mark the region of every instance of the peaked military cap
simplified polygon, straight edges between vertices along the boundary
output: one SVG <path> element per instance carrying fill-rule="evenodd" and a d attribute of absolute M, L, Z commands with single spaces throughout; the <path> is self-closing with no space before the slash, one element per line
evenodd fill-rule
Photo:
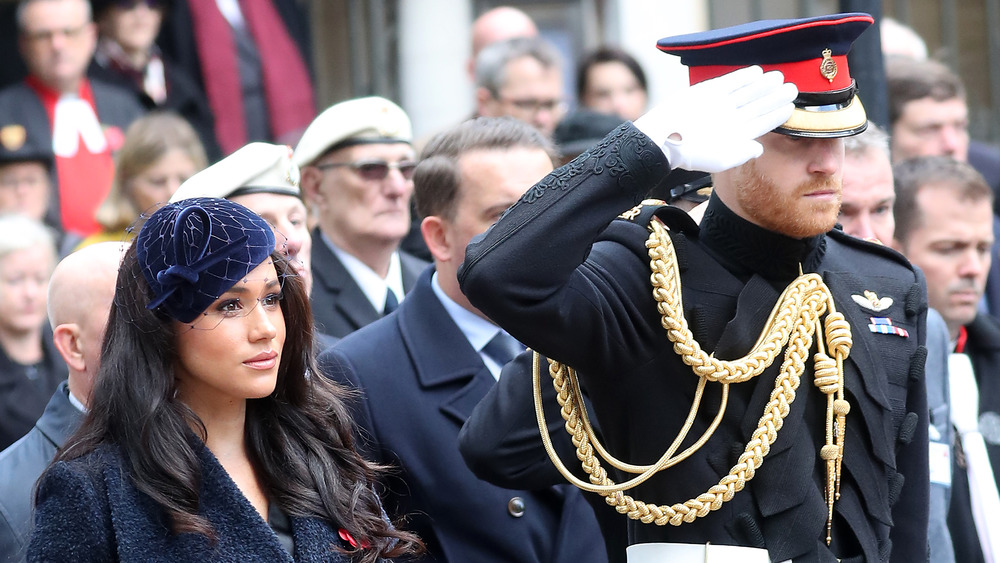
<path fill-rule="evenodd" d="M 799 91 L 793 115 L 775 131 L 792 136 L 819 138 L 850 136 L 861 132 L 868 126 L 865 111 L 857 95 L 857 86 L 849 71 L 847 55 L 853 43 L 874 21 L 870 15 L 862 13 L 844 13 L 803 19 L 764 20 L 721 29 L 660 39 L 657 45 L 661 51 L 680 56 L 682 64 L 688 66 L 691 85 L 717 77 L 747 66 L 759 65 L 766 71 L 777 70 L 782 72 L 786 82 L 794 83 Z"/>

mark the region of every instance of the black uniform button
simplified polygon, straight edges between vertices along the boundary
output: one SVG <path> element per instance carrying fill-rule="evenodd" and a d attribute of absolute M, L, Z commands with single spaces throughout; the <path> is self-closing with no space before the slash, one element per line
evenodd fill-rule
<path fill-rule="evenodd" d="M 520 497 L 515 496 L 508 501 L 507 508 L 510 515 L 516 518 L 519 518 L 523 516 L 525 511 L 525 505 L 524 500 Z"/>

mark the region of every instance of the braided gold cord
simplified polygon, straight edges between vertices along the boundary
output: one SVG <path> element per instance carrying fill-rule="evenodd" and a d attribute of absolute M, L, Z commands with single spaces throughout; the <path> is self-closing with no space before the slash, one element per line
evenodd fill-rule
<path fill-rule="evenodd" d="M 589 483 L 576 478 L 562 463 L 550 442 L 541 403 L 540 356 L 535 354 L 533 377 L 536 416 L 545 450 L 564 477 L 579 488 L 601 494 L 618 512 L 645 523 L 679 525 L 709 514 L 742 490 L 763 463 L 794 400 L 816 332 L 825 332 L 814 358 L 814 383 L 827 397 L 826 422 L 826 443 L 819 451 L 827 466 L 826 496 L 828 505 L 827 541 L 829 545 L 834 501 L 839 495 L 840 474 L 848 404 L 844 397 L 843 360 L 848 356 L 852 343 L 850 326 L 835 307 L 832 295 L 818 274 L 802 274 L 783 291 L 754 347 L 742 359 L 721 361 L 703 351 L 689 329 L 683 314 L 679 271 L 672 243 L 665 229 L 655 218 L 650 224 L 651 233 L 647 244 L 652 272 L 651 283 L 664 328 L 675 351 L 699 378 L 696 394 L 684 426 L 656 464 L 641 466 L 628 464 L 614 458 L 599 444 L 589 420 L 575 370 L 550 358 L 549 369 L 567 431 L 571 436 L 581 466 L 589 478 Z M 728 384 L 748 381 L 768 368 L 783 348 L 785 353 L 775 385 L 757 426 L 735 466 L 718 483 L 696 497 L 670 505 L 648 504 L 623 493 L 678 462 L 703 447 L 721 421 L 727 404 Z M 674 456 L 696 418 L 705 386 L 710 381 L 722 384 L 722 402 L 712 424 L 692 446 Z M 608 477 L 599 457 L 621 471 L 640 475 L 618 485 Z"/>

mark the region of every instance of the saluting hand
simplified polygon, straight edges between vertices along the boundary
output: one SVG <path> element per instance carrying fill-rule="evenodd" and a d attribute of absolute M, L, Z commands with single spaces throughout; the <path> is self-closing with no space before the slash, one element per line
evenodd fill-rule
<path fill-rule="evenodd" d="M 635 121 L 635 125 L 661 147 L 673 168 L 704 171 L 712 173 L 730 169 L 762 154 L 764 148 L 755 139 L 783 124 L 791 115 L 794 108 L 792 102 L 798 94 L 796 85 L 785 82 L 780 71 L 765 72 L 758 66 L 751 66 L 683 89 L 675 93 L 670 100 L 654 108 Z"/>

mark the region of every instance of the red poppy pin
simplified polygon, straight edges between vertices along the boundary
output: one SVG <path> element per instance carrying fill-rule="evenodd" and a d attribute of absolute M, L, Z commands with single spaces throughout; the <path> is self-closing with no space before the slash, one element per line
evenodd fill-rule
<path fill-rule="evenodd" d="M 343 528 L 338 529 L 338 534 L 341 539 L 349 543 L 352 547 L 357 548 L 359 544 L 347 530 Z M 362 541 L 360 544 L 362 549 L 366 549 L 370 547 L 370 544 L 366 541 Z"/>

